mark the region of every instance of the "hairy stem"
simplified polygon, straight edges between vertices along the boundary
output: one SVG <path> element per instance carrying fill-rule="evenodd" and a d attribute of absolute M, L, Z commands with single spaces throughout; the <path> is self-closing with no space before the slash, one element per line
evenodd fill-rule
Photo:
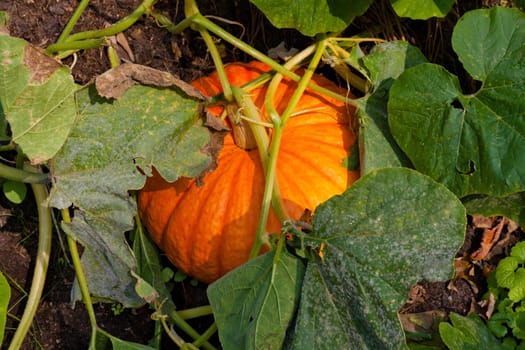
<path fill-rule="evenodd" d="M 88 39 L 96 39 L 103 40 L 104 37 L 115 35 L 127 29 L 131 26 L 146 13 L 148 13 L 156 1 L 157 0 L 144 0 L 132 13 L 110 26 L 103 29 L 93 30 L 76 33 L 69 36 L 62 41 L 47 47 L 46 53 L 53 54 L 61 51 L 73 49 L 76 45 L 73 45 L 72 42 L 76 42 L 81 45 L 81 41 L 84 41 Z"/>
<path fill-rule="evenodd" d="M 95 341 L 97 329 L 97 324 L 95 314 L 88 287 L 84 272 L 81 264 L 80 255 L 78 251 L 77 244 L 73 237 L 69 232 L 69 228 L 67 228 L 67 225 L 62 225 L 63 230 L 67 233 L 67 239 L 68 245 L 76 274 L 77 279 L 81 292 L 83 300 L 87 310 L 92 330 L 91 343 Z M 72 221 L 71 220 L 68 209 L 61 210 L 63 223 L 68 224 Z"/>
<path fill-rule="evenodd" d="M 217 325 L 215 321 L 201 336 L 192 343 L 194 346 L 199 347 L 207 341 L 217 330 Z"/>
<path fill-rule="evenodd" d="M 268 65 L 274 70 L 295 81 L 299 81 L 301 77 L 291 72 L 281 65 L 266 55 L 240 40 L 236 37 L 220 27 L 201 14 L 197 10 L 189 15 L 186 12 L 186 18 L 176 25 L 170 24 L 166 18 L 163 18 L 163 24 L 175 35 L 179 34 L 184 30 L 196 24 L 202 28 L 204 28 L 216 35 L 225 41 L 256 59 Z M 310 84 L 309 88 L 323 94 L 352 105 L 356 105 L 356 101 L 314 84 Z"/>
<path fill-rule="evenodd" d="M 274 200 L 274 186 L 276 182 L 276 172 L 278 155 L 284 127 L 293 110 L 297 105 L 303 93 L 307 87 L 316 67 L 319 63 L 325 48 L 326 43 L 326 39 L 321 39 L 317 44 L 316 50 L 310 63 L 288 103 L 287 107 L 281 116 L 278 115 L 274 106 L 273 99 L 276 90 L 282 78 L 282 73 L 277 73 L 270 84 L 265 101 L 267 109 L 274 124 L 274 132 L 270 148 L 266 171 L 266 180 L 262 203 L 261 215 L 257 232 L 260 233 L 264 232 L 271 205 L 274 204 L 280 205 Z M 256 241 L 249 256 L 256 257 L 261 247 L 260 242 Z"/>
<path fill-rule="evenodd" d="M 254 136 L 265 175 L 268 167 L 268 153 L 270 144 L 268 135 L 265 127 L 259 124 L 260 119 L 258 111 L 250 97 L 242 88 L 236 87 L 232 87 L 234 96 L 247 119 L 251 131 Z M 262 246 L 269 243 L 266 237 L 266 224 L 270 207 L 263 204 L 261 210 L 260 219 L 251 253 L 250 258 L 257 256 Z M 279 200 L 274 210 L 279 218 L 284 220 L 288 217 L 282 201 L 278 184 L 275 177 L 273 187 L 276 196 Z"/>
<path fill-rule="evenodd" d="M 9 180 L 33 184 L 44 184 L 49 182 L 50 178 L 48 174 L 34 172 L 20 169 L 16 168 L 0 163 L 0 178 L 4 178 Z"/>
<path fill-rule="evenodd" d="M 174 321 L 174 324 L 187 334 L 195 340 L 199 339 L 202 336 L 192 327 L 180 316 L 179 315 L 177 311 L 175 311 L 170 314 L 170 318 Z M 206 341 L 205 341 L 200 345 L 203 349 L 210 350 L 216 350 L 216 348 L 210 343 Z"/>
<path fill-rule="evenodd" d="M 82 0 L 76 8 L 74 12 L 63 31 L 57 40 L 57 43 L 60 43 L 64 41 L 69 35 L 85 9 L 88 5 L 90 1 L 91 0 Z"/>
<path fill-rule="evenodd" d="M 224 98 L 229 102 L 233 101 L 233 95 L 230 84 L 225 71 L 220 54 L 211 36 L 207 30 L 203 27 L 199 26 L 195 26 L 194 30 L 198 30 L 205 43 L 211 56 L 214 63 L 218 77 L 222 87 Z M 196 4 L 195 0 L 185 0 L 185 13 L 186 17 L 196 16 L 201 15 Z"/>
<path fill-rule="evenodd" d="M 258 142 L 260 156 L 263 163 L 266 183 L 273 180 L 273 185 L 270 198 L 263 196 L 259 225 L 256 234 L 256 238 L 250 256 L 252 258 L 256 256 L 263 245 L 267 243 L 267 239 L 265 237 L 267 220 L 271 206 L 280 222 L 290 219 L 284 205 L 280 191 L 277 177 L 275 172 L 268 177 L 269 147 L 268 137 L 265 132 L 266 142 Z M 297 65 L 315 51 L 315 45 L 312 45 L 296 55 L 284 65 L 287 70 Z M 258 113 L 250 98 L 245 95 L 246 113 L 253 119 L 258 118 Z M 249 124 L 254 133 L 262 129 L 253 122 Z M 278 82 L 275 85 L 272 94 L 272 102 L 275 90 L 283 75 L 279 74 Z M 272 103 L 272 110 L 275 110 Z M 276 111 L 273 115 L 277 115 Z"/>
<path fill-rule="evenodd" d="M 203 305 L 205 306 L 201 306 L 189 309 L 182 310 L 178 310 L 177 313 L 182 319 L 186 320 L 200 317 L 210 315 L 214 312 L 213 311 L 210 305 Z"/>
<path fill-rule="evenodd" d="M 50 257 L 52 237 L 52 227 L 53 227 L 50 208 L 46 206 L 45 202 L 47 198 L 47 190 L 45 185 L 41 184 L 32 184 L 31 186 L 34 193 L 38 213 L 39 225 L 39 232 L 37 253 L 35 266 L 30 291 L 25 309 L 19 324 L 8 349 L 11 350 L 18 350 L 21 346 L 24 339 L 31 325 L 39 304 L 45 282 Z"/>
<path fill-rule="evenodd" d="M 341 76 L 351 85 L 358 89 L 360 91 L 364 93 L 367 89 L 367 82 L 363 79 L 352 72 L 348 66 L 344 61 L 350 57 L 350 53 L 345 50 L 338 45 L 328 41 L 327 46 L 333 54 L 327 52 L 328 58 L 334 61 L 333 66 L 334 70 Z"/>
<path fill-rule="evenodd" d="M 248 54 L 254 58 L 266 64 L 279 73 L 295 81 L 299 81 L 302 78 L 296 74 L 291 72 L 275 61 L 266 55 L 240 40 L 209 20 L 209 19 L 200 14 L 194 16 L 193 22 L 205 28 L 227 42 Z M 356 105 L 356 101 L 348 98 L 330 90 L 319 86 L 315 84 L 310 84 L 308 87 L 318 92 L 351 105 Z"/>

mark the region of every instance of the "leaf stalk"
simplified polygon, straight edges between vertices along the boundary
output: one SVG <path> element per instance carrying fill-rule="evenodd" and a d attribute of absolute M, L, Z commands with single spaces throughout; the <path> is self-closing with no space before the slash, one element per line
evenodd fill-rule
<path fill-rule="evenodd" d="M 30 290 L 26 306 L 20 322 L 9 346 L 8 350 L 18 350 L 21 346 L 24 339 L 31 325 L 35 315 L 42 295 L 48 268 L 51 250 L 52 236 L 52 227 L 51 209 L 45 203 L 47 199 L 47 190 L 45 185 L 41 184 L 32 184 L 31 186 L 34 193 L 38 213 L 39 223 L 39 232 L 37 253 L 35 266 Z"/>

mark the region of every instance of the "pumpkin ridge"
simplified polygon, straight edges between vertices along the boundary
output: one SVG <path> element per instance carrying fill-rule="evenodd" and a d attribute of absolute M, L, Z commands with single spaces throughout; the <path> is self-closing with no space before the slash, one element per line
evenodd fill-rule
<path fill-rule="evenodd" d="M 176 214 L 179 209 L 180 211 L 180 203 L 183 203 L 184 199 L 191 193 L 190 190 L 195 185 L 195 181 L 191 179 L 191 182 L 187 190 L 180 194 L 181 198 L 179 198 L 178 202 L 171 211 L 172 213 L 170 217 L 165 225 L 162 235 L 162 247 L 168 247 L 171 245 L 169 241 L 170 241 L 171 235 L 178 235 L 179 230 L 175 229 L 175 231 L 172 226 L 172 221 L 179 217 Z M 177 253 L 176 259 L 181 260 L 181 255 L 184 255 L 186 253 L 182 250 Z M 176 266 L 180 269 L 186 273 L 186 266 Z M 172 260 L 168 252 L 166 252 L 170 260 Z"/>
<path fill-rule="evenodd" d="M 207 191 L 205 196 L 202 197 L 199 201 L 199 206 L 195 212 L 200 213 L 204 211 L 201 209 L 205 207 L 214 200 L 217 193 L 215 189 L 222 185 L 223 179 L 219 176 L 212 176 L 213 181 L 209 181 L 208 183 L 203 185 L 213 189 L 211 191 Z M 213 269 L 221 272 L 224 267 L 222 262 L 223 240 L 218 240 L 219 246 L 215 249 L 207 254 L 208 259 L 217 261 L 217 268 Z M 238 146 L 234 145 L 233 146 L 229 153 L 219 158 L 221 169 L 227 162 L 229 167 L 231 167 L 231 163 L 235 164 L 235 162 L 231 162 L 230 158 L 236 159 L 237 152 L 242 151 Z M 200 245 L 196 244 L 193 247 L 190 257 L 191 266 L 198 266 L 197 256 L 196 252 Z M 229 209 L 228 203 L 232 197 L 227 197 L 227 201 L 226 205 L 221 204 L 221 212 L 219 215 L 216 211 L 213 216 L 219 216 L 224 217 L 228 207 Z M 222 191 L 226 193 L 232 193 L 233 183 L 229 181 L 227 189 L 226 189 L 221 186 Z M 196 234 L 202 234 L 205 232 L 196 232 Z M 220 198 L 223 199 L 222 192 Z M 215 236 L 210 239 L 215 240 Z M 227 170 L 231 172 L 231 168 Z M 215 274 L 215 271 L 210 272 Z M 206 181 L 205 177 L 204 181 Z"/>
<path fill-rule="evenodd" d="M 233 241 L 242 241 L 242 244 L 246 245 L 249 249 L 244 259 L 248 259 L 248 254 L 255 239 L 255 231 L 257 227 L 257 222 L 252 219 L 254 216 L 258 218 L 260 213 L 260 208 L 257 207 L 260 203 L 262 199 L 262 194 L 264 190 L 264 180 L 261 182 L 255 178 L 258 174 L 262 174 L 262 165 L 257 150 L 245 150 L 239 149 L 246 158 L 244 162 L 237 162 L 237 170 L 233 172 L 240 177 L 232 187 L 237 190 L 230 193 L 236 193 L 245 200 L 247 195 L 248 203 L 244 210 L 237 209 L 239 214 L 235 221 L 230 222 L 230 225 L 238 226 L 238 222 L 244 222 L 243 232 L 232 232 L 231 228 L 227 227 L 226 230 L 227 232 L 221 241 L 221 248 L 227 243 Z M 253 174 L 254 178 L 250 179 L 241 176 L 246 165 L 250 161 L 250 170 Z M 226 249 L 222 248 L 224 253 L 221 256 L 221 265 L 229 270 L 233 268 L 222 263 L 229 254 L 233 253 L 237 256 L 239 252 L 234 252 L 228 253 Z M 249 225 L 253 225 L 253 231 L 247 236 L 244 231 L 249 232 L 252 228 L 248 229 Z M 229 202 L 233 202 L 237 199 L 230 195 Z M 227 207 L 235 207 L 228 204 Z"/>
<path fill-rule="evenodd" d="M 222 239 L 218 241 L 217 253 L 218 257 L 217 261 L 218 263 L 218 271 L 222 271 L 225 269 L 223 256 L 224 256 L 226 239 Z M 238 171 L 234 171 L 234 169 L 230 169 L 233 173 L 242 171 L 243 164 L 239 162 L 229 162 L 228 164 L 230 167 L 232 163 L 235 164 Z M 234 198 L 232 196 L 228 196 L 227 201 L 224 206 L 224 208 L 230 208 L 230 204 Z M 229 188 L 234 190 L 236 186 L 234 182 L 230 182 Z M 248 153 L 249 151 L 239 148 L 238 151 L 240 152 L 244 152 Z M 228 155 L 230 158 L 234 158 L 234 153 Z M 236 192 L 231 190 L 230 190 L 229 193 Z"/>
<path fill-rule="evenodd" d="M 187 185 L 179 184 L 180 179 L 171 184 L 161 184 L 164 180 L 154 173 L 150 186 L 144 189 L 147 193 L 139 197 L 139 208 L 141 217 L 150 218 L 151 222 L 144 221 L 146 229 L 155 237 L 162 237 L 158 244 L 172 262 L 183 271 L 201 281 L 210 283 L 247 260 L 256 234 L 265 179 L 262 163 L 257 150 L 243 150 L 235 145 L 231 132 L 225 136 L 223 149 L 219 152 L 217 168 L 203 177 L 204 186 L 197 188 L 193 179 L 183 179 Z M 307 88 L 293 112 L 298 114 L 289 119 L 284 129 L 277 161 L 277 178 L 285 208 L 292 219 L 299 219 L 307 206 L 312 211 L 322 202 L 334 195 L 341 193 L 359 176 L 358 172 L 349 171 L 343 164 L 357 138 L 350 126 L 353 125 L 355 109 L 341 102 Z M 258 61 L 246 64 L 233 63 L 226 65 L 226 73 L 231 84 L 239 86 L 271 69 Z M 284 109 L 298 84 L 286 78 L 278 86 L 274 99 L 276 110 Z M 216 73 L 195 81 L 191 84 L 207 96 L 220 94 L 222 89 Z M 268 86 L 262 86 L 248 92 L 260 113 L 261 120 L 265 118 L 264 97 Z M 324 77 L 314 74 L 312 83 L 342 94 L 347 93 Z M 265 230 L 272 232 L 280 232 L 280 223 L 271 207 Z M 222 110 L 224 106 L 217 105 L 209 108 L 211 114 Z M 164 189 L 176 186 L 176 192 Z M 162 236 L 156 231 L 162 227 Z M 303 71 L 298 69 L 297 74 L 301 75 Z M 272 130 L 268 130 L 271 138 Z"/>
<path fill-rule="evenodd" d="M 334 180 L 334 176 L 325 171 L 321 171 L 313 170 L 310 169 L 315 169 L 316 164 L 309 161 L 306 162 L 302 162 L 302 166 L 303 168 L 307 168 L 309 170 L 302 170 L 310 175 L 312 175 L 313 174 L 318 177 L 322 177 L 323 178 L 316 182 L 325 182 L 329 181 L 333 182 Z M 297 182 L 298 181 L 291 181 L 288 183 L 292 183 L 298 186 L 297 187 L 297 189 L 302 189 L 304 193 L 304 188 L 300 188 L 303 186 L 297 185 Z M 315 183 L 312 183 L 312 187 L 315 188 Z M 341 169 L 346 169 L 342 166 L 341 164 Z M 311 209 L 313 212 L 313 208 L 308 208 Z M 347 181 L 348 183 L 348 177 L 347 179 L 346 183 Z M 281 176 L 284 175 L 283 173 Z"/>

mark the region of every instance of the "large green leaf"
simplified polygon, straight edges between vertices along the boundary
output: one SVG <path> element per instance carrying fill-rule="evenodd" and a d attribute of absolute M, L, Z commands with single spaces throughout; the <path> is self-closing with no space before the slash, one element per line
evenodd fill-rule
<path fill-rule="evenodd" d="M 281 28 L 292 28 L 296 29 L 306 36 L 313 36 L 320 33 L 339 32 L 345 29 L 353 20 L 357 16 L 365 12 L 373 0 L 355 0 L 351 1 L 343 0 L 249 0 L 261 10 L 274 26 Z"/>
<path fill-rule="evenodd" d="M 475 94 L 463 94 L 457 78 L 442 67 L 430 64 L 422 64 L 406 70 L 392 86 L 388 106 L 389 118 L 392 134 L 418 170 L 443 183 L 460 197 L 472 194 L 483 194 L 501 196 L 525 190 L 525 136 L 525 101 L 522 97 L 525 90 L 525 66 L 523 59 L 525 55 L 525 14 L 515 9 L 493 8 L 469 12 L 457 23 L 452 40 L 454 49 L 468 72 L 483 84 Z"/>
<path fill-rule="evenodd" d="M 11 295 L 11 290 L 7 280 L 4 276 L 0 270 L 0 346 L 2 345 L 5 331 L 5 324 L 6 326 L 8 308 Z"/>
<path fill-rule="evenodd" d="M 108 100 L 99 96 L 93 86 L 78 92 L 77 99 L 81 116 L 66 143 L 54 160 L 53 174 L 55 185 L 52 190 L 50 204 L 58 208 L 67 208 L 73 205 L 76 209 L 72 223 L 64 226 L 87 248 L 82 260 L 91 290 L 99 296 L 120 301 L 127 307 L 141 302 L 134 292 L 134 280 L 129 272 L 135 268 L 135 259 L 130 248 L 125 241 L 124 232 L 132 229 L 136 206 L 127 191 L 142 189 L 146 178 L 137 166 L 145 173 L 151 172 L 150 166 L 154 166 L 169 180 L 174 180 L 180 176 L 197 176 L 210 162 L 209 157 L 201 151 L 209 141 L 209 132 L 203 127 L 198 111 L 198 101 L 172 89 L 137 85 L 131 87 L 117 100 Z"/>
<path fill-rule="evenodd" d="M 392 6 L 399 17 L 408 17 L 414 19 L 427 19 L 433 17 L 445 17 L 454 4 L 454 0 L 391 0 Z"/>
<path fill-rule="evenodd" d="M 57 61 L 47 56 L 37 48 L 23 40 L 5 35 L 0 35 L 0 140 L 7 140 L 5 120 L 9 122 L 12 135 L 12 141 L 20 145 L 21 149 L 33 163 L 42 163 L 53 157 L 65 141 L 71 129 L 76 117 L 74 94 L 77 88 L 71 76 L 68 68 L 60 65 Z"/>
<path fill-rule="evenodd" d="M 99 327 L 90 342 L 89 350 L 155 350 L 156 348 L 141 344 L 120 339 L 114 336 L 100 328 Z"/>
<path fill-rule="evenodd" d="M 500 350 L 504 348 L 498 340 L 494 336 L 484 322 L 474 313 L 468 317 L 462 316 L 451 312 L 450 317 L 452 324 L 443 322 L 439 326 L 440 335 L 443 341 L 450 350 Z"/>
<path fill-rule="evenodd" d="M 298 349 L 399 349 L 406 346 L 403 331 L 396 313 L 408 296 L 408 291 L 414 283 L 422 279 L 431 280 L 444 280 L 452 276 L 454 255 L 463 241 L 466 223 L 465 209 L 454 194 L 428 177 L 408 168 L 386 168 L 373 171 L 359 180 L 343 194 L 332 198 L 317 208 L 313 220 L 314 238 L 305 239 L 305 244 L 310 245 L 320 251 L 323 244 L 323 259 L 313 259 L 308 263 L 291 348 Z"/>
<path fill-rule="evenodd" d="M 419 49 L 405 42 L 399 41 L 395 42 L 389 42 L 375 46 L 370 53 L 362 58 L 362 65 L 367 71 L 372 87 L 371 92 L 359 100 L 359 106 L 357 113 L 360 121 L 359 144 L 361 151 L 361 171 L 364 175 L 375 169 L 386 167 L 410 166 L 410 162 L 393 139 L 388 125 L 387 114 L 387 104 L 390 87 L 395 79 L 407 68 L 426 62 L 425 58 Z"/>
<path fill-rule="evenodd" d="M 505 216 L 516 222 L 520 227 L 525 227 L 525 192 L 519 192 L 503 197 L 495 197 L 483 195 L 474 195 L 463 198 L 462 200 L 469 214 L 480 214 L 487 217 L 494 216 Z"/>
<path fill-rule="evenodd" d="M 161 264 L 158 251 L 153 243 L 142 230 L 136 229 L 133 242 L 133 251 L 137 261 L 137 274 L 148 284 L 154 289 L 154 293 L 158 296 L 157 299 L 160 305 L 162 315 L 169 315 L 176 309 L 170 293 L 162 278 Z M 153 300 L 148 300 L 148 296 L 141 295 L 141 293 L 137 293 L 140 295 L 151 304 Z"/>
<path fill-rule="evenodd" d="M 248 349 L 281 349 L 285 336 L 286 330 L 293 317 L 297 305 L 304 272 L 304 264 L 298 259 L 283 251 L 275 263 L 275 250 L 247 263 L 233 271 L 211 285 L 208 289 L 208 294 L 218 327 L 222 347 L 227 350 Z"/>

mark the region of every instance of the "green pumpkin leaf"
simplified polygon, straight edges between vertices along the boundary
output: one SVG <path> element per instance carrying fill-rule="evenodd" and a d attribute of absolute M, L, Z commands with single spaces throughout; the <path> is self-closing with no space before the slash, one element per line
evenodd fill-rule
<path fill-rule="evenodd" d="M 319 253 L 322 245 L 323 260 L 316 255 L 308 263 L 296 322 L 293 332 L 291 349 L 321 348 L 332 349 L 397 349 L 406 347 L 404 335 L 397 313 L 405 300 L 412 285 L 419 280 L 445 280 L 452 275 L 454 255 L 463 241 L 466 224 L 465 209 L 454 194 L 428 177 L 407 168 L 386 168 L 371 172 L 357 181 L 343 194 L 332 198 L 317 208 L 313 220 L 313 238 L 305 238 L 305 244 Z"/>
<path fill-rule="evenodd" d="M 0 270 L 0 346 L 3 342 L 4 335 L 7 318 L 8 308 L 11 295 L 11 290 L 7 280 Z"/>
<path fill-rule="evenodd" d="M 440 324 L 439 329 L 440 335 L 443 341 L 450 350 L 503 350 L 503 347 L 490 331 L 483 321 L 474 313 L 467 317 L 462 316 L 452 312 L 450 316 L 452 324 L 444 322 Z"/>
<path fill-rule="evenodd" d="M 137 294 L 147 302 L 147 303 L 152 304 L 156 301 L 163 300 L 159 298 L 159 293 L 156 288 L 151 285 L 148 281 L 137 275 L 132 271 L 132 275 L 137 278 L 137 282 L 135 286 L 135 290 Z"/>
<path fill-rule="evenodd" d="M 10 140 L 6 133 L 7 121 L 12 133 L 11 139 L 20 146 L 32 163 L 40 164 L 53 157 L 64 143 L 71 129 L 76 118 L 76 112 L 74 94 L 77 88 L 71 76 L 69 68 L 63 66 L 57 61 L 47 56 L 38 48 L 21 39 L 0 34 L 0 141 Z"/>
<path fill-rule="evenodd" d="M 373 87 L 372 91 L 359 101 L 359 107 L 356 113 L 360 120 L 359 141 L 361 156 L 361 174 L 366 174 L 375 169 L 386 167 L 410 166 L 410 162 L 393 139 L 387 120 L 387 105 L 389 90 L 394 80 L 407 68 L 426 62 L 425 58 L 419 49 L 405 42 L 398 41 L 381 44 L 374 47 L 368 55 L 362 58 L 362 64 L 367 72 Z"/>
<path fill-rule="evenodd" d="M 83 262 L 90 289 L 100 297 L 113 299 L 128 307 L 143 303 L 134 291 L 135 280 L 129 272 L 137 267 L 135 258 L 123 234 L 134 227 L 133 217 L 136 213 L 136 205 L 127 191 L 142 189 L 146 178 L 145 173 L 151 173 L 151 167 L 155 166 L 164 177 L 171 181 L 181 176 L 196 177 L 210 162 L 210 158 L 201 151 L 210 140 L 210 133 L 203 127 L 198 110 L 198 100 L 189 97 L 175 89 L 136 85 L 129 88 L 117 100 L 100 98 L 93 85 L 78 92 L 77 101 L 81 115 L 64 146 L 54 159 L 53 175 L 55 183 L 50 195 L 50 205 L 59 208 L 66 208 L 72 205 L 76 208 L 69 230 L 86 249 Z"/>
<path fill-rule="evenodd" d="M 144 300 L 136 294 L 135 289 L 136 279 L 129 273 L 136 267 L 134 258 L 123 234 L 117 234 L 118 231 L 109 231 L 113 229 L 125 227 L 123 222 L 110 222 L 111 218 L 96 222 L 97 216 L 89 217 L 93 214 L 86 214 L 80 210 L 75 210 L 73 222 L 67 224 L 62 222 L 61 226 L 64 231 L 85 247 L 81 260 L 85 276 L 91 293 L 97 300 L 108 301 L 118 301 L 126 307 L 136 307 L 144 305 Z M 82 295 L 76 279 L 71 294 L 72 301 L 81 300 Z M 131 220 L 126 227 L 131 230 Z"/>
<path fill-rule="evenodd" d="M 155 291 L 148 291 L 144 293 L 136 292 L 150 304 L 152 300 L 146 300 L 145 297 L 149 297 L 153 294 L 157 295 L 162 308 L 162 314 L 168 315 L 176 309 L 165 282 L 172 278 L 166 278 L 166 271 L 171 271 L 171 276 L 174 274 L 172 270 L 162 269 L 158 251 L 156 247 L 146 234 L 142 230 L 136 229 L 133 241 L 133 252 L 137 262 L 137 275 L 141 277 L 137 279 L 136 290 L 144 284 L 146 290 L 149 284 Z M 147 283 L 141 283 L 141 278 Z"/>
<path fill-rule="evenodd" d="M 133 342 L 123 340 L 114 336 L 107 332 L 102 329 L 98 328 L 92 339 L 90 345 L 89 350 L 103 350 L 107 349 L 118 350 L 155 350 L 155 348 L 145 345 Z"/>
<path fill-rule="evenodd" d="M 496 271 L 496 279 L 497 283 L 500 287 L 507 288 L 511 288 L 515 285 L 516 277 L 515 272 L 518 267 L 520 263 L 519 259 L 515 257 L 509 256 L 500 261 L 497 266 Z"/>
<path fill-rule="evenodd" d="M 510 256 L 517 258 L 522 264 L 525 263 L 525 242 L 521 241 L 523 242 L 519 242 L 512 247 L 510 254 Z"/>
<path fill-rule="evenodd" d="M 514 283 L 513 285 L 509 290 L 508 295 L 509 299 L 516 303 L 524 299 L 525 297 L 525 268 L 521 267 L 515 271 L 514 279 Z"/>
<path fill-rule="evenodd" d="M 27 192 L 27 187 L 25 183 L 20 182 L 16 181 L 6 180 L 2 185 L 3 192 L 7 199 L 16 204 L 22 203 L 26 196 Z"/>
<path fill-rule="evenodd" d="M 507 323 L 509 319 L 505 313 L 497 312 L 495 312 L 487 322 L 487 326 L 492 333 L 493 334 L 497 337 L 499 338 L 503 338 L 508 332 Z"/>
<path fill-rule="evenodd" d="M 392 6 L 399 17 L 408 17 L 412 19 L 419 19 L 424 20 L 433 17 L 445 17 L 451 9 L 454 4 L 454 0 L 391 0 Z"/>
<path fill-rule="evenodd" d="M 314 36 L 319 33 L 338 32 L 342 31 L 352 22 L 355 17 L 364 13 L 374 0 L 355 0 L 351 1 L 339 0 L 249 0 L 261 10 L 274 26 L 278 28 L 292 28 L 296 29 L 306 36 Z"/>
<path fill-rule="evenodd" d="M 275 250 L 250 261 L 229 273 L 208 287 L 208 294 L 218 328 L 222 347 L 226 350 L 231 349 L 280 349 L 284 341 L 286 330 L 293 317 L 296 308 L 304 274 L 304 265 L 299 259 L 284 251 L 280 255 L 278 261 L 274 265 Z"/>
<path fill-rule="evenodd" d="M 458 79 L 439 65 L 423 64 L 407 69 L 393 84 L 388 105 L 389 121 L 392 133 L 403 151 L 407 154 L 416 169 L 443 183 L 460 197 L 472 194 L 485 194 L 495 196 L 502 196 L 525 190 L 525 167 L 517 166 L 525 163 L 525 101 L 522 97 L 525 90 L 525 68 L 523 64 L 525 32 L 525 14 L 515 9 L 501 8 L 493 8 L 471 11 L 462 17 L 454 30 L 452 41 L 454 49 L 465 68 L 473 78 L 481 82 L 481 88 L 473 94 L 466 94 L 462 92 Z"/>
<path fill-rule="evenodd" d="M 513 327 L 512 332 L 513 336 L 521 340 L 525 340 L 525 312 L 517 312 L 516 314 L 515 312 L 515 317 L 512 323 Z M 520 348 L 517 349 L 521 349 L 523 348 L 523 344 L 521 344 Z"/>
<path fill-rule="evenodd" d="M 525 227 L 525 192 L 520 192 L 502 197 L 495 197 L 484 195 L 474 195 L 463 198 L 462 201 L 466 208 L 469 214 L 480 214 L 487 217 L 494 216 L 505 216 L 516 222 L 520 227 Z"/>

